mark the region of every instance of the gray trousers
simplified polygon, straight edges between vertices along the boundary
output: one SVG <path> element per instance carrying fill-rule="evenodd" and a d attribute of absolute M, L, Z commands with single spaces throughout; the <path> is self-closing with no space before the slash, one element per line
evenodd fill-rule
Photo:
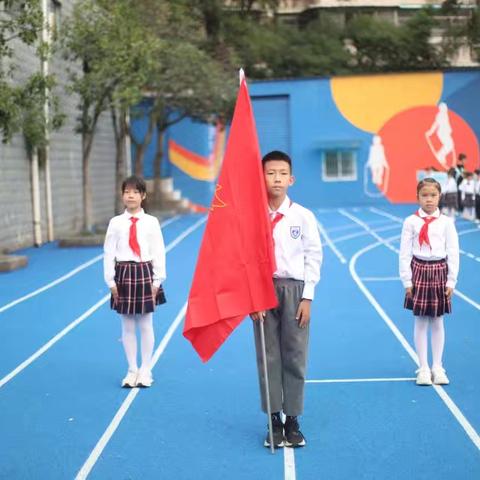
<path fill-rule="evenodd" d="M 274 279 L 274 284 L 279 304 L 277 308 L 267 311 L 264 324 L 271 411 L 276 412 L 282 411 L 289 416 L 297 416 L 303 412 L 305 378 L 309 333 L 309 325 L 305 328 L 300 328 L 295 317 L 302 296 L 304 283 L 298 280 L 288 279 Z M 260 336 L 260 329 L 257 321 L 253 321 L 254 327 L 256 354 L 261 396 L 262 411 L 267 412 L 267 405 L 265 395 L 263 366 Z"/>

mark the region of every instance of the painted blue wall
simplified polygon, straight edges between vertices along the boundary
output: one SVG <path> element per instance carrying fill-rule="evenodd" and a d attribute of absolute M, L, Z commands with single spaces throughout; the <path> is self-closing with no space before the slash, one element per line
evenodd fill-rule
<path fill-rule="evenodd" d="M 203 122 L 187 118 L 169 128 L 168 137 L 185 148 L 196 154 L 206 157 L 208 156 L 213 146 L 213 139 L 214 127 Z M 175 166 L 170 164 L 170 173 L 173 178 L 175 189 L 181 190 L 182 196 L 197 204 L 208 206 L 214 191 L 214 182 L 200 181 L 193 179 Z M 168 164 L 170 160 L 166 157 Z"/>
<path fill-rule="evenodd" d="M 329 78 L 302 79 L 249 82 L 249 88 L 257 124 L 258 136 L 262 155 L 273 149 L 284 149 L 291 155 L 296 182 L 291 189 L 291 197 L 310 208 L 345 205 L 381 204 L 389 201 L 380 197 L 369 176 L 364 173 L 373 134 L 356 127 L 343 117 L 332 98 Z M 471 127 L 480 139 L 480 69 L 466 71 L 453 71 L 443 73 L 443 91 L 440 100 L 447 103 L 448 107 L 460 115 Z M 166 140 L 171 138 L 184 147 L 200 155 L 207 156 L 212 148 L 212 126 L 186 119 L 169 129 Z M 355 180 L 329 181 L 322 180 L 322 162 L 327 150 L 355 152 L 357 162 L 357 175 Z M 209 205 L 213 189 L 211 182 L 196 181 L 175 167 L 169 164 L 165 149 L 165 172 L 174 178 L 175 188 L 180 189 L 184 197 L 203 205 Z M 151 177 L 154 149 L 150 146 L 145 159 L 145 177 Z M 137 119 L 133 125 L 139 132 L 146 129 L 145 119 Z"/>
<path fill-rule="evenodd" d="M 362 131 L 353 126 L 341 116 L 331 96 L 329 79 L 302 79 L 296 80 L 253 82 L 249 87 L 255 112 L 255 96 L 284 95 L 289 96 L 290 146 L 289 154 L 292 158 L 296 182 L 291 189 L 291 195 L 296 201 L 312 208 L 330 205 L 358 204 L 360 200 L 365 201 L 363 190 L 363 172 L 361 171 L 362 159 L 366 158 L 372 135 Z M 339 149 L 354 150 L 358 152 L 357 181 L 326 182 L 322 181 L 322 159 L 326 149 Z M 262 148 L 262 132 L 259 128 L 258 133 L 262 156 L 268 149 Z"/>

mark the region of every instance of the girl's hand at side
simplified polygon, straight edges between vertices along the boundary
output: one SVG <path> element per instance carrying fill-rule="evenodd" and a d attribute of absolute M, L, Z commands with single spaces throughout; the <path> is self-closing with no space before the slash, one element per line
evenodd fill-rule
<path fill-rule="evenodd" d="M 445 292 L 445 294 L 448 300 L 450 300 L 452 296 L 454 289 L 450 287 L 446 287 Z"/>
<path fill-rule="evenodd" d="M 152 285 L 152 295 L 154 300 L 156 299 L 158 291 L 159 291 L 159 287 L 158 287 L 154 285 Z"/>
<path fill-rule="evenodd" d="M 116 285 L 110 288 L 110 289 L 113 299 L 115 303 L 117 302 L 119 297 L 118 292 L 117 286 Z"/>
<path fill-rule="evenodd" d="M 405 288 L 405 293 L 407 297 L 412 298 L 413 295 L 413 291 L 412 287 L 409 287 Z"/>

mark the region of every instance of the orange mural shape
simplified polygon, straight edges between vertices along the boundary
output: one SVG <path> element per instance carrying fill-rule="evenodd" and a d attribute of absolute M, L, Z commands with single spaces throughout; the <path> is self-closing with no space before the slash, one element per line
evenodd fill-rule
<path fill-rule="evenodd" d="M 182 146 L 173 140 L 170 140 L 168 144 L 170 162 L 186 174 L 196 180 L 209 181 L 213 181 L 217 177 L 223 158 L 223 154 L 225 146 L 226 135 L 225 128 L 221 125 L 217 125 L 215 132 L 215 142 L 211 154 L 207 157 L 201 156 Z"/>
<path fill-rule="evenodd" d="M 378 133 L 382 140 L 386 158 L 390 171 L 390 179 L 387 186 L 386 197 L 394 203 L 416 202 L 417 172 L 428 167 L 433 167 L 440 171 L 444 171 L 454 164 L 459 153 L 467 154 L 466 170 L 473 170 L 479 162 L 479 146 L 477 137 L 466 121 L 456 113 L 451 110 L 447 111 L 448 119 L 445 127 L 439 127 L 438 122 L 440 106 L 418 106 L 402 112 L 394 116 L 382 127 Z"/>
<path fill-rule="evenodd" d="M 332 78 L 330 82 L 332 97 L 340 113 L 351 123 L 358 128 L 371 133 L 377 133 L 382 126 L 393 116 L 412 107 L 420 105 L 436 105 L 440 100 L 443 88 L 443 74 L 439 72 L 419 73 L 363 75 Z"/>

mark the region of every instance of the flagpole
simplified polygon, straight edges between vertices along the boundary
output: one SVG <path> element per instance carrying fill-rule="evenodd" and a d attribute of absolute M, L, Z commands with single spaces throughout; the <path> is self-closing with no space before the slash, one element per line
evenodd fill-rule
<path fill-rule="evenodd" d="M 263 360 L 264 380 L 265 386 L 265 394 L 267 409 L 268 422 L 270 445 L 271 453 L 274 454 L 275 450 L 274 451 L 273 433 L 272 426 L 271 409 L 269 389 L 269 383 L 267 363 L 266 352 L 265 340 L 264 325 L 264 317 L 262 317 L 257 321 L 259 321 L 260 335 L 262 354 Z"/>
<path fill-rule="evenodd" d="M 273 436 L 273 431 L 271 413 L 271 407 L 269 389 L 269 381 L 267 364 L 266 351 L 265 341 L 264 324 L 264 318 L 261 313 L 259 313 L 260 316 L 259 320 L 260 335 L 263 365 L 265 385 L 265 394 L 267 409 L 268 423 L 270 446 L 271 452 L 273 455 L 275 451 L 274 447 Z M 245 74 L 242 68 L 239 71 L 239 81 L 240 85 L 245 79 Z"/>

